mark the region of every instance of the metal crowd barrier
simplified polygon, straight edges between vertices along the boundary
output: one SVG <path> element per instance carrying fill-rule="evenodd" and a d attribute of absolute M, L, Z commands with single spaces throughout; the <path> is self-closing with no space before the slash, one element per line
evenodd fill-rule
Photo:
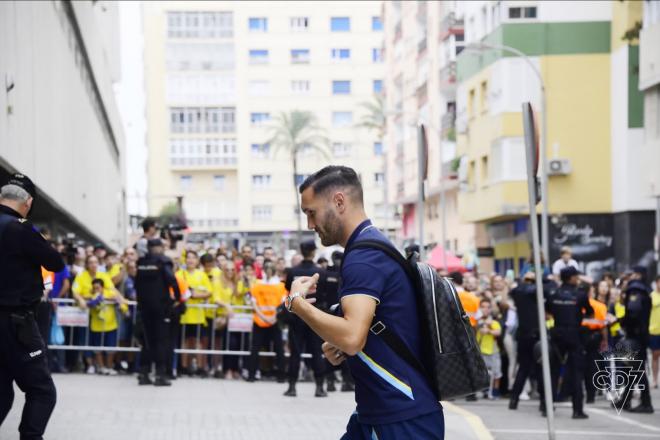
<path fill-rule="evenodd" d="M 120 311 L 117 304 L 105 302 L 105 306 L 112 306 L 116 315 L 118 325 L 117 332 L 117 343 L 113 346 L 105 346 L 105 333 L 101 335 L 101 345 L 90 345 L 90 338 L 90 309 L 85 309 L 78 307 L 75 300 L 70 298 L 54 298 L 49 300 L 55 307 L 55 311 L 52 317 L 63 330 L 65 337 L 65 344 L 54 344 L 49 340 L 48 349 L 53 350 L 66 350 L 100 352 L 141 352 L 139 341 L 135 334 L 137 327 L 137 301 L 127 301 L 130 313 L 130 317 L 125 317 Z M 179 354 L 223 356 L 221 355 L 249 356 L 252 338 L 253 306 L 232 306 L 233 316 L 229 318 L 225 328 L 216 331 L 216 319 L 210 319 L 211 326 L 207 333 L 209 341 L 206 348 L 182 348 L 186 337 L 186 327 L 182 325 L 174 353 Z M 122 338 L 122 326 L 126 326 L 127 319 L 131 322 L 128 346 L 119 345 L 127 340 Z M 211 309 L 219 309 L 217 304 L 186 304 L 186 308 Z M 240 334 L 240 349 L 230 349 L 230 343 L 233 334 Z M 200 347 L 202 339 L 202 329 L 198 325 L 195 336 L 195 346 Z M 289 358 L 290 354 L 286 347 L 288 336 L 288 329 L 283 329 L 282 334 L 285 345 L 285 356 Z M 222 349 L 214 349 L 218 332 L 222 332 Z M 270 351 L 260 351 L 259 356 L 274 357 L 276 352 Z M 311 358 L 311 354 L 303 353 L 302 358 Z"/>

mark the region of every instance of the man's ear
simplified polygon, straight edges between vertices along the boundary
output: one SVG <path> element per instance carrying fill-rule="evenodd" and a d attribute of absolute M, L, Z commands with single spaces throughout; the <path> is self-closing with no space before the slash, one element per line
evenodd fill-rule
<path fill-rule="evenodd" d="M 333 196 L 333 203 L 339 212 L 342 213 L 345 211 L 347 201 L 344 193 L 342 192 L 336 192 Z"/>

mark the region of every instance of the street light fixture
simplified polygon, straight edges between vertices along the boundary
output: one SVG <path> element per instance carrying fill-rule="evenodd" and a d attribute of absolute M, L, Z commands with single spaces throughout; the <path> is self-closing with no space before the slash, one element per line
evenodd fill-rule
<path fill-rule="evenodd" d="M 534 64 L 528 56 L 518 49 L 508 46 L 481 42 L 468 44 L 463 50 L 482 52 L 489 50 L 499 50 L 513 54 L 524 60 L 527 65 L 532 69 L 539 83 L 541 94 L 541 108 L 542 116 L 541 137 L 539 150 L 540 162 L 539 172 L 540 176 L 541 196 L 542 207 L 541 218 L 541 238 L 543 255 L 546 260 L 549 259 L 549 243 L 548 202 L 548 170 L 546 153 L 547 143 L 547 122 L 546 91 L 544 82 L 540 71 Z"/>

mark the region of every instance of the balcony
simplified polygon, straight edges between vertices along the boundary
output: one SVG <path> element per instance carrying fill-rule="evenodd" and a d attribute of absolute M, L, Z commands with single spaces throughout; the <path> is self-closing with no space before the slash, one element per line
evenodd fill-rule
<path fill-rule="evenodd" d="M 218 153 L 212 154 L 190 155 L 170 154 L 170 164 L 171 168 L 180 170 L 185 169 L 212 169 L 233 168 L 237 168 L 237 153 Z"/>
<path fill-rule="evenodd" d="M 393 43 L 396 43 L 402 36 L 402 24 L 400 19 L 396 24 L 394 28 L 394 32 Z"/>
<path fill-rule="evenodd" d="M 421 108 L 427 101 L 427 82 L 423 82 L 425 83 L 423 84 L 417 88 L 416 92 L 417 102 L 418 108 Z"/>
<path fill-rule="evenodd" d="M 455 34 L 463 34 L 464 30 L 464 19 L 457 19 L 455 13 L 451 12 L 441 21 L 439 31 L 439 40 L 442 41 L 449 37 L 450 35 Z"/>
<path fill-rule="evenodd" d="M 451 141 L 455 141 L 456 111 L 449 111 L 442 116 L 440 125 L 441 131 L 441 135 L 442 137 Z"/>

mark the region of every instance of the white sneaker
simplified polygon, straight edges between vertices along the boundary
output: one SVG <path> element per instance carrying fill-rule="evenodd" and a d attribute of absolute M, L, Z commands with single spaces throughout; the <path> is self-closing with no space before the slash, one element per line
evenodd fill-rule
<path fill-rule="evenodd" d="M 114 376 L 118 375 L 118 371 L 112 368 L 108 368 L 105 370 L 105 374 L 110 376 Z"/>
<path fill-rule="evenodd" d="M 103 375 L 108 375 L 108 369 L 104 367 L 103 367 L 99 369 L 98 374 Z"/>
<path fill-rule="evenodd" d="M 525 401 L 529 401 L 530 399 L 530 397 L 528 393 L 524 391 L 520 394 L 519 399 L 520 400 Z"/>
<path fill-rule="evenodd" d="M 95 374 L 96 372 L 96 368 L 92 365 L 91 365 L 87 368 L 86 373 L 87 374 Z"/>

